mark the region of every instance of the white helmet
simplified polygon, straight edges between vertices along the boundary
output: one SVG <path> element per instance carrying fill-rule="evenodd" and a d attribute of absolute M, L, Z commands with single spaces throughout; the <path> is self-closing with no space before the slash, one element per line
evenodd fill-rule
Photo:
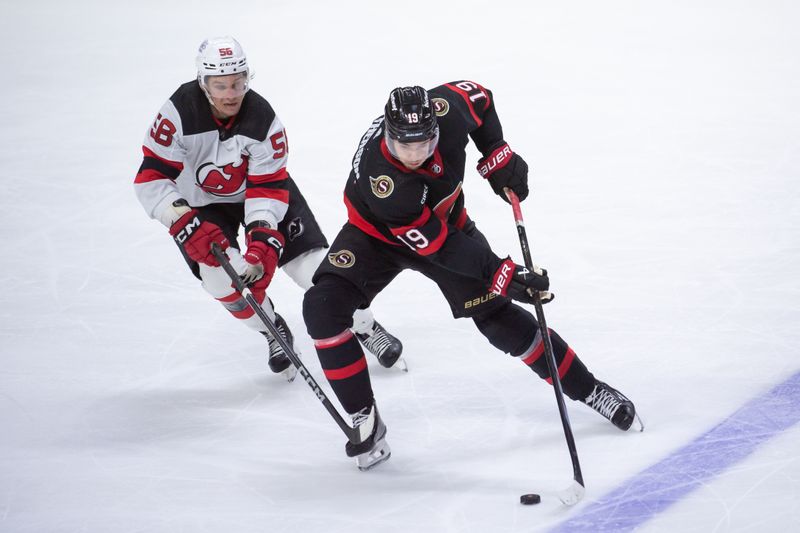
<path fill-rule="evenodd" d="M 245 73 L 248 82 L 251 77 L 245 53 L 239 42 L 229 36 L 205 39 L 200 46 L 196 60 L 198 81 L 202 88 L 207 92 L 206 76 L 222 76 L 239 73 Z"/>

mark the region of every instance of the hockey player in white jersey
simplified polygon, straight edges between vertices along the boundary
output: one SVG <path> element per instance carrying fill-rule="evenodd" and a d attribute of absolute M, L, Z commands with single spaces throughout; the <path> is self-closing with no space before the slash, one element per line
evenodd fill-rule
<path fill-rule="evenodd" d="M 198 78 L 180 86 L 162 107 L 145 136 L 143 145 L 144 159 L 133 183 L 137 197 L 150 217 L 160 221 L 169 230 L 194 275 L 202 281 L 203 288 L 222 304 L 233 316 L 267 337 L 269 344 L 269 368 L 293 380 L 296 370 L 277 341 L 271 338 L 211 253 L 211 244 L 217 242 L 226 252 L 237 271 L 250 284 L 254 295 L 291 346 L 293 337 L 285 321 L 275 312 L 266 292 L 276 268 L 280 267 L 303 289 L 310 289 L 312 275 L 325 256 L 328 244 L 304 198 L 287 171 L 288 144 L 285 129 L 267 100 L 250 89 L 251 72 L 242 46 L 232 36 L 206 39 L 200 46 L 196 60 Z M 359 309 L 353 316 L 353 332 L 384 367 L 394 366 L 401 354 L 403 344 L 375 321 L 369 309 Z M 246 251 L 241 253 L 237 238 L 240 227 L 244 227 Z"/>

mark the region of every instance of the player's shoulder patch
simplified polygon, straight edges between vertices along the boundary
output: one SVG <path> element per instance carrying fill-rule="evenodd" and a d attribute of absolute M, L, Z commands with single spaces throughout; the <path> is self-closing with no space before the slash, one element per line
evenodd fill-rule
<path fill-rule="evenodd" d="M 327 257 L 329 262 L 334 266 L 338 268 L 349 268 L 354 265 L 356 260 L 355 255 L 350 251 L 345 249 L 338 251 L 329 253 Z"/>
<path fill-rule="evenodd" d="M 445 99 L 440 97 L 433 97 L 431 101 L 434 111 L 437 117 L 441 117 L 446 116 L 450 109 L 450 103 Z"/>
<path fill-rule="evenodd" d="M 395 188 L 394 181 L 390 176 L 384 174 L 377 177 L 369 177 L 372 193 L 377 197 L 383 199 L 391 195 Z"/>

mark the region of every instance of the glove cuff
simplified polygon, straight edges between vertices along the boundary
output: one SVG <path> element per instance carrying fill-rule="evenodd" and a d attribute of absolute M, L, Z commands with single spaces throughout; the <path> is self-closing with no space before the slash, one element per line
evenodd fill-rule
<path fill-rule="evenodd" d="M 275 251 L 278 257 L 281 256 L 285 242 L 284 236 L 276 230 L 270 228 L 258 227 L 254 227 L 247 233 L 246 240 L 247 246 L 249 247 L 256 243 L 262 243 L 268 246 Z"/>
<path fill-rule="evenodd" d="M 509 145 L 505 142 L 495 149 L 487 156 L 478 161 L 477 169 L 481 176 L 487 179 L 496 171 L 506 166 L 510 161 L 514 154 Z"/>
<path fill-rule="evenodd" d="M 187 233 L 183 240 L 190 235 L 193 230 L 198 228 L 202 222 L 199 216 L 199 212 L 195 209 L 191 209 L 177 219 L 169 228 L 169 233 L 174 237 L 186 229 Z"/>
<path fill-rule="evenodd" d="M 500 265 L 496 271 L 492 280 L 491 287 L 491 292 L 502 296 L 506 296 L 514 273 L 517 265 L 509 258 L 506 258 Z"/>

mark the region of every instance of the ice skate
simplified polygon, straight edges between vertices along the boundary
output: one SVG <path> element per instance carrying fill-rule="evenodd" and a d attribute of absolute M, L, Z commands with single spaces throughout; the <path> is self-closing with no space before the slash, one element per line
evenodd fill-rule
<path fill-rule="evenodd" d="M 271 371 L 277 374 L 283 374 L 288 381 L 292 382 L 297 374 L 297 370 L 277 340 L 268 332 L 262 332 L 267 338 L 269 346 L 269 355 L 268 364 Z M 274 323 L 276 328 L 288 345 L 293 348 L 293 336 L 288 326 L 285 321 L 280 315 L 276 313 Z"/>
<path fill-rule="evenodd" d="M 352 415 L 354 428 L 359 429 L 362 441 L 358 444 L 354 444 L 348 441 L 346 445 L 346 454 L 350 457 L 355 457 L 357 467 L 362 471 L 368 470 L 390 458 L 391 450 L 385 439 L 387 430 L 374 404 Z"/>
<path fill-rule="evenodd" d="M 391 368 L 397 363 L 398 368 L 406 372 L 408 371 L 407 365 L 405 361 L 401 356 L 403 348 L 401 341 L 388 332 L 375 320 L 371 332 L 361 333 L 356 332 L 357 337 L 364 347 L 374 355 L 375 355 L 381 365 L 386 368 Z"/>
<path fill-rule="evenodd" d="M 640 432 L 644 430 L 644 425 L 641 419 L 637 413 L 634 405 L 628 398 L 618 391 L 604 382 L 596 381 L 592 391 L 583 402 L 590 407 L 612 422 L 615 426 L 624 431 L 629 430 L 635 419 L 638 423 Z"/>

